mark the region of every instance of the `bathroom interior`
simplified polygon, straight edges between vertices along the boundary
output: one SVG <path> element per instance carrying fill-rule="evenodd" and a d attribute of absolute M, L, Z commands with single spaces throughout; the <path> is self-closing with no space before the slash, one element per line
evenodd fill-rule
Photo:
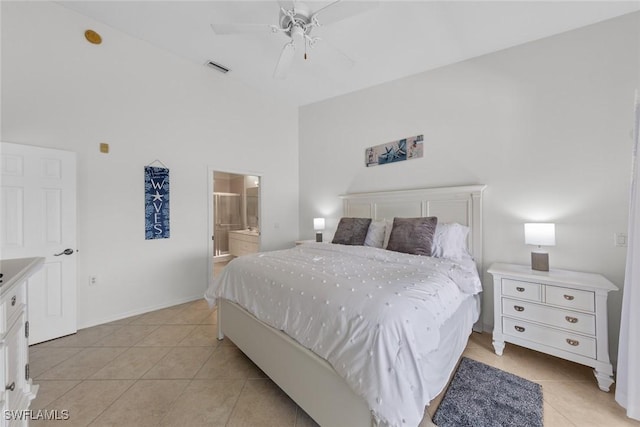
<path fill-rule="evenodd" d="M 259 214 L 259 199 L 260 177 L 251 175 L 245 175 L 215 171 L 213 176 L 214 182 L 213 206 L 214 218 L 214 270 L 218 271 L 230 260 L 235 257 L 259 251 L 260 243 Z"/>

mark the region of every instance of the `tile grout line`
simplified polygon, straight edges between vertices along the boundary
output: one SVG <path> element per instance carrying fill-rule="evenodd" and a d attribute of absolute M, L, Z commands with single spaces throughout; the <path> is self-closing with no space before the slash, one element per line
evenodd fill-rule
<path fill-rule="evenodd" d="M 120 394 L 108 405 L 98 414 L 86 425 L 88 426 L 92 425 L 100 416 L 112 407 L 115 403 L 117 401 L 128 391 L 138 382 L 137 380 L 133 380 L 129 387 L 123 390 L 124 391 Z M 105 381 L 103 380 L 96 380 L 99 381 Z"/>
<path fill-rule="evenodd" d="M 55 347 L 58 348 L 76 348 L 80 349 L 80 350 L 71 356 L 66 359 L 62 360 L 54 365 L 48 368 L 37 376 L 38 377 L 33 377 L 32 380 L 35 381 L 42 380 L 47 381 L 47 379 L 46 378 L 42 378 L 41 376 L 63 363 L 72 357 L 78 354 L 87 347 Z M 29 362 L 31 365 L 31 358 L 29 358 Z M 82 381 L 82 379 L 79 380 Z"/>
<path fill-rule="evenodd" d="M 229 427 L 228 426 L 232 418 L 237 406 L 239 400 L 246 387 L 247 383 L 249 379 L 245 378 L 243 385 L 236 399 L 227 419 L 225 423 L 225 427 Z"/>
<path fill-rule="evenodd" d="M 140 377 L 134 378 L 109 378 L 95 379 L 98 380 L 132 380 L 137 381 L 144 378 L 143 377 L 146 373 L 156 365 L 154 364 L 145 371 Z M 134 346 L 126 348 L 128 349 L 126 350 L 104 366 L 97 371 L 93 375 L 97 374 L 101 370 L 105 368 L 110 364 L 133 348 L 150 348 L 152 347 L 132 347 Z M 173 347 L 167 346 L 154 346 L 153 348 L 171 348 Z M 160 362 L 166 355 L 165 354 L 156 364 Z M 167 354 L 171 351 L 169 350 Z"/>
<path fill-rule="evenodd" d="M 575 423 L 574 423 L 559 409 L 552 404 L 551 401 L 546 400 L 544 397 L 544 392 L 543 394 L 543 402 L 545 402 L 551 407 L 564 419 L 572 426 L 575 427 L 577 427 Z"/>
<path fill-rule="evenodd" d="M 80 380 L 77 384 L 72 387 L 67 391 L 61 395 L 48 404 L 50 406 L 55 407 L 55 403 L 73 390 L 79 386 L 84 382 L 84 380 Z M 61 381 L 65 381 L 67 380 L 63 380 Z M 51 380 L 54 381 L 56 380 Z"/>

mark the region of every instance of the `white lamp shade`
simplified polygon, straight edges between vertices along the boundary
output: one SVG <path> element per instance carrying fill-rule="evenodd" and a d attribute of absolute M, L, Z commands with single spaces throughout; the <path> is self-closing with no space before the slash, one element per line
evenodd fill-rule
<path fill-rule="evenodd" d="M 323 218 L 314 218 L 313 220 L 314 230 L 324 230 L 325 228 L 325 219 Z"/>
<path fill-rule="evenodd" d="M 525 240 L 525 244 L 541 246 L 555 246 L 556 243 L 555 238 L 555 223 L 524 223 Z"/>

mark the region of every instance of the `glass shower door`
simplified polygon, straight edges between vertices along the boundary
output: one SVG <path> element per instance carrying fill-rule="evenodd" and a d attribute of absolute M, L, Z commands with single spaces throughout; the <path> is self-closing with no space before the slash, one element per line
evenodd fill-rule
<path fill-rule="evenodd" d="M 238 230 L 243 228 L 242 221 L 242 201 L 241 194 L 229 193 L 214 193 L 214 257 L 228 255 L 229 253 L 229 245 L 228 232 L 234 230 Z"/>

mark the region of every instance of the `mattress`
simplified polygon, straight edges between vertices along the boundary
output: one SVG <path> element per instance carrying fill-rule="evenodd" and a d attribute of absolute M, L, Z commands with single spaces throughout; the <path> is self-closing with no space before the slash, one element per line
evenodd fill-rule
<path fill-rule="evenodd" d="M 249 255 L 232 260 L 207 291 L 206 296 L 211 304 L 219 297 L 235 302 L 264 323 L 282 331 L 330 363 L 356 394 L 363 397 L 379 424 L 392 426 L 419 425 L 425 405 L 444 388 L 451 369 L 451 357 L 457 358 L 479 313 L 475 295 L 482 290 L 474 262 L 461 263 L 450 260 L 404 254 L 369 247 L 322 244 L 305 244 L 292 249 Z"/>

